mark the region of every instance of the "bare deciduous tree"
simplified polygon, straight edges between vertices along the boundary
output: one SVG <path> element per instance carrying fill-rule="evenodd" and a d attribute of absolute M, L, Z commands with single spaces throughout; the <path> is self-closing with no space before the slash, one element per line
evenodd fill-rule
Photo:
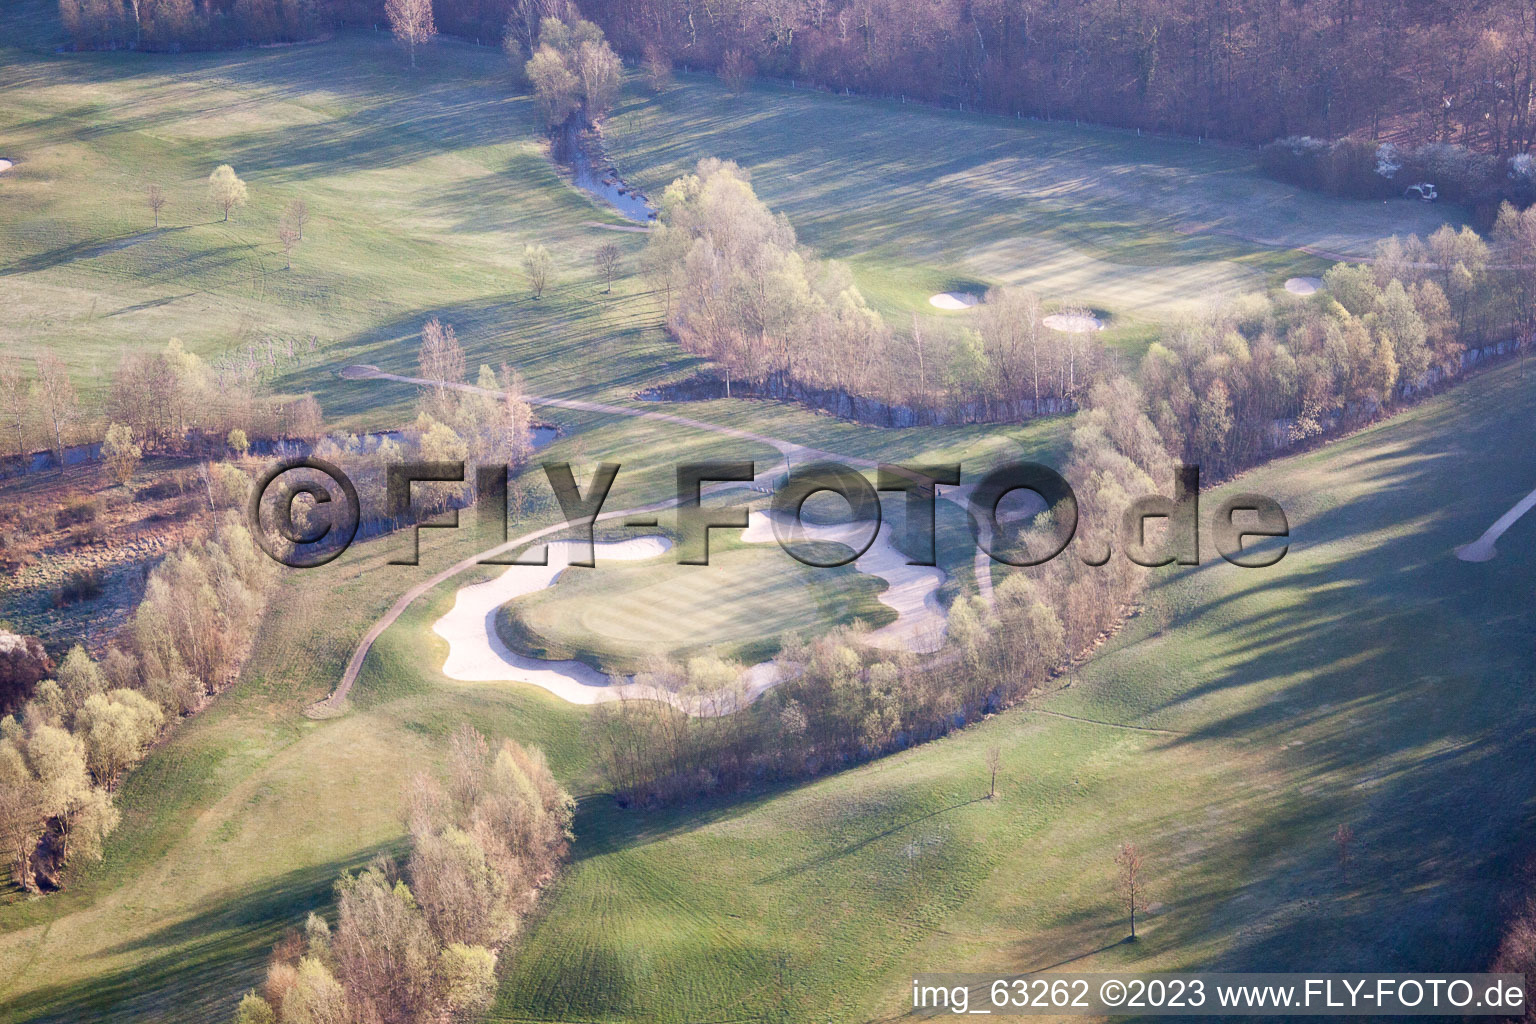
<path fill-rule="evenodd" d="M 724 53 L 720 66 L 719 73 L 722 80 L 733 94 L 741 94 L 756 73 L 756 69 L 751 59 L 740 48 L 731 48 Z"/>
<path fill-rule="evenodd" d="M 985 764 L 990 777 L 988 799 L 995 797 L 997 776 L 1001 766 L 1002 760 L 1001 751 L 998 745 L 994 744 L 989 746 L 986 752 Z"/>
<path fill-rule="evenodd" d="M 1347 885 L 1351 860 L 1356 836 L 1351 826 L 1347 823 L 1341 823 L 1334 832 L 1333 837 L 1342 879 Z"/>
<path fill-rule="evenodd" d="M 283 249 L 285 257 L 285 269 L 291 269 L 291 254 L 300 242 L 302 235 L 298 226 L 285 215 L 279 222 L 277 229 L 277 240 Z"/>
<path fill-rule="evenodd" d="M 76 417 L 78 410 L 77 394 L 67 369 L 57 355 L 52 352 L 45 352 L 37 361 L 37 373 L 36 388 L 42 409 L 50 428 L 53 451 L 60 468 L 64 463 L 64 432 Z"/>
<path fill-rule="evenodd" d="M 13 434 L 16 455 L 24 460 L 26 453 L 25 429 L 28 411 L 28 386 L 22 374 L 20 359 L 7 353 L 0 356 L 0 409 L 4 410 L 4 428 Z"/>
<path fill-rule="evenodd" d="M 466 371 L 465 357 L 453 327 L 434 317 L 423 326 L 418 357 L 420 373 L 424 379 L 452 384 L 463 383 Z M 422 409 L 437 421 L 449 421 L 457 404 L 459 392 L 442 387 L 430 386 L 422 389 Z"/>
<path fill-rule="evenodd" d="M 1136 845 L 1128 842 L 1122 845 L 1115 858 L 1117 867 L 1116 890 L 1128 913 L 1130 925 L 1130 940 L 1136 940 L 1136 914 L 1146 909 L 1147 903 L 1144 856 Z"/>
<path fill-rule="evenodd" d="M 539 299 L 549 282 L 552 266 L 552 259 L 546 247 L 541 244 L 535 243 L 524 246 L 522 258 L 522 265 L 534 298 Z"/>
<path fill-rule="evenodd" d="M 161 211 L 166 204 L 167 198 L 162 188 L 158 185 L 150 185 L 147 192 L 146 203 L 154 216 L 154 227 L 158 229 L 158 219 Z"/>
<path fill-rule="evenodd" d="M 622 254 L 618 246 L 612 243 L 607 243 L 598 248 L 594 256 L 594 260 L 600 271 L 604 273 L 606 282 L 605 292 L 611 292 L 612 279 Z"/>
<path fill-rule="evenodd" d="M 418 45 L 425 45 L 436 33 L 432 0 L 385 0 L 385 14 L 396 40 L 407 48 L 410 55 L 411 68 L 415 68 L 415 50 Z"/>
<path fill-rule="evenodd" d="M 298 230 L 299 241 L 303 240 L 304 229 L 310 219 L 310 213 L 305 202 L 297 199 L 289 202 L 285 209 L 284 218 Z"/>
<path fill-rule="evenodd" d="M 672 79 L 672 61 L 665 48 L 653 43 L 645 48 L 644 65 L 646 83 L 651 90 L 658 93 L 665 91 L 670 86 Z"/>

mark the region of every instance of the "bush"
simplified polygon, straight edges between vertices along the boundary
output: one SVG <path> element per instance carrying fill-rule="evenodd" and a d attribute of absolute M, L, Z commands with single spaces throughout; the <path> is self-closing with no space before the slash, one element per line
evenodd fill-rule
<path fill-rule="evenodd" d="M 1318 165 L 1329 148 L 1328 142 L 1308 136 L 1290 136 L 1267 144 L 1260 148 L 1258 161 L 1261 171 L 1276 180 L 1309 188 L 1319 188 Z"/>
<path fill-rule="evenodd" d="M 178 472 L 166 475 L 136 490 L 136 497 L 140 500 L 160 500 L 180 496 L 186 493 L 193 483 L 187 473 Z"/>
<path fill-rule="evenodd" d="M 77 547 L 83 547 L 99 544 L 105 542 L 105 531 L 99 523 L 93 522 L 80 525 L 73 528 L 70 533 L 69 540 L 70 545 Z"/>
<path fill-rule="evenodd" d="M 92 496 L 74 496 L 67 500 L 65 506 L 56 513 L 54 518 L 55 528 L 62 529 L 79 524 L 93 522 L 99 517 L 102 507 L 100 500 Z"/>
<path fill-rule="evenodd" d="M 1407 187 L 1418 182 L 1433 182 L 1443 200 L 1479 207 L 1509 200 L 1528 206 L 1536 192 L 1527 164 L 1506 161 L 1450 143 L 1433 143 L 1410 149 L 1359 138 L 1342 138 L 1331 143 L 1307 136 L 1292 136 L 1272 142 L 1260 148 L 1258 161 L 1261 171 L 1274 179 L 1332 195 L 1356 198 L 1380 198 L 1401 196 Z"/>
<path fill-rule="evenodd" d="M 104 576 L 98 568 L 79 572 L 70 576 L 55 594 L 54 606 L 61 608 L 100 597 L 104 590 Z"/>

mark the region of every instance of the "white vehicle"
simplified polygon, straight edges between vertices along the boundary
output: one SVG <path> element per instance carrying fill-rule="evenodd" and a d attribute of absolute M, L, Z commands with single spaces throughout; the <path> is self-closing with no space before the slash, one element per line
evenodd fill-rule
<path fill-rule="evenodd" d="M 1434 184 L 1425 182 L 1412 185 L 1405 189 L 1404 194 L 1405 198 L 1416 199 L 1425 202 L 1435 202 L 1438 197 L 1438 192 Z"/>

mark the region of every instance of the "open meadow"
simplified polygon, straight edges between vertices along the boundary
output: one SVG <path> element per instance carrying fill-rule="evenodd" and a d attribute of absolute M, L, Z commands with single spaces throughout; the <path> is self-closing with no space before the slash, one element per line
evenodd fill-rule
<path fill-rule="evenodd" d="M 1453 556 L 1536 485 L 1536 376 L 1514 362 L 1485 370 L 1382 423 L 1251 470 L 1200 497 L 1205 515 L 1238 490 L 1272 495 L 1290 518 L 1290 552 L 1274 569 L 1240 569 L 1219 559 L 1202 524 L 1203 565 L 1158 569 L 1137 613 L 1054 690 L 943 738 L 810 780 L 648 811 L 621 808 L 605 789 L 586 709 L 520 683 L 460 683 L 441 674 L 448 645 L 432 631 L 461 587 L 493 577 L 485 565 L 429 590 L 381 633 L 339 714 L 312 718 L 365 634 L 413 584 L 499 542 L 468 528 L 423 533 L 420 566 L 393 565 L 401 536 L 361 542 L 327 567 L 282 574 L 237 683 L 152 750 L 114 794 L 123 824 L 60 893 L 0 895 L 0 1022 L 221 1022 L 263 977 L 271 945 L 310 911 L 331 908 L 336 875 L 406 845 L 404 786 L 416 771 L 441 769 L 446 738 L 462 723 L 538 746 L 578 802 L 571 859 L 506 953 L 490 1021 L 869 1021 L 903 1014 L 917 970 L 1481 970 L 1491 959 L 1536 806 L 1528 695 L 1536 673 L 1536 515 L 1515 523 L 1490 562 Z M 509 365 L 536 395 L 656 409 L 636 393 L 699 368 L 664 330 L 661 298 L 638 266 L 645 238 L 571 186 L 554 167 L 533 101 L 499 49 L 440 39 L 412 71 L 387 34 L 348 29 L 318 43 L 207 53 L 62 53 L 54 4 L 25 0 L 0 10 L 0 156 L 17 161 L 0 178 L 0 333 L 18 355 L 59 354 L 90 405 L 103 399 L 117 353 L 179 339 L 210 362 L 268 338 L 296 339 L 305 356 L 266 373 L 274 394 L 316 397 L 330 426 L 383 431 L 412 420 L 419 389 L 398 381 L 339 378 L 352 363 L 413 375 L 421 324 L 435 316 L 456 327 L 469 367 Z M 816 254 L 846 261 L 871 304 L 892 326 L 959 319 L 928 304 L 932 293 L 1016 283 L 1107 317 L 1106 343 L 1132 357 L 1181 312 L 1368 254 L 1377 239 L 1463 221 L 1454 206 L 1335 199 L 1261 178 L 1247 150 L 759 84 L 735 96 L 710 76 L 687 74 L 656 95 L 631 72 L 604 135 L 612 157 L 652 198 L 706 155 L 736 160 Z M 858 618 L 882 625 L 881 582 L 847 569 L 822 579 L 774 549 L 715 536 L 722 563 L 704 586 L 670 561 L 572 575 L 516 608 L 522 645 L 627 671 L 652 652 L 695 653 L 698 634 L 748 662 L 772 655 L 778 635 Z M 622 464 L 609 509 L 669 500 L 677 462 L 750 458 L 764 472 L 783 449 L 702 429 L 716 425 L 862 460 L 961 461 L 970 473 L 1009 458 L 1064 465 L 1071 420 L 903 429 L 859 425 L 785 402 L 717 399 L 682 408 L 701 428 L 588 411 L 535 407 L 560 433 L 540 458 Z M 1139 942 L 1129 944 L 1113 883 L 1115 850 L 1128 841 L 1144 848 L 1153 898 Z M 940 502 L 941 603 L 976 589 L 969 530 L 959 507 Z M 207 173 L 224 162 L 250 183 L 251 203 L 224 222 L 205 199 Z M 302 197 L 313 215 L 290 266 L 274 233 L 283 204 Z M 529 242 L 554 254 L 554 283 L 533 299 L 518 264 Z M 557 523 L 560 509 L 546 497 L 514 521 L 514 534 Z M 610 292 L 591 255 L 608 241 L 622 250 Z M 1344 874 L 1331 837 L 1347 821 L 1359 841 Z M 170 195 L 157 229 L 141 195 L 157 182 Z M 997 798 L 986 798 L 989 748 L 1001 751 Z"/>

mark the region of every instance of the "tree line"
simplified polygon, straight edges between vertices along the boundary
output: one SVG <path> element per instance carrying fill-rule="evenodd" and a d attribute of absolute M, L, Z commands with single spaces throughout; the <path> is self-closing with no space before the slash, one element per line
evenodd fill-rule
<path fill-rule="evenodd" d="M 505 739 L 497 750 L 475 729 L 463 724 L 448 740 L 446 785 L 426 773 L 412 778 L 405 795 L 409 853 L 404 869 L 382 855 L 356 874 L 344 874 L 336 884 L 335 926 L 314 912 L 274 947 L 261 990 L 246 993 L 233 1013 L 234 1024 L 415 1024 L 472 1018 L 485 1010 L 495 992 L 497 955 L 532 907 L 540 888 L 555 875 L 571 844 L 574 800 L 555 780 L 541 751 Z"/>
<path fill-rule="evenodd" d="M 817 86 L 912 98 L 1011 115 L 1016 113 L 1260 142 L 1288 135 L 1404 134 L 1418 141 L 1456 141 L 1494 153 L 1523 152 L 1536 137 L 1531 95 L 1536 79 L 1536 20 L 1519 0 L 1478 4 L 1406 5 L 1385 0 L 1322 0 L 1288 5 L 1259 0 L 1171 5 L 1149 0 L 1096 0 L 1058 4 L 962 0 L 786 0 L 774 3 L 725 2 L 699 5 L 680 0 L 587 0 L 586 9 L 624 53 L 637 57 L 657 50 L 676 62 L 721 69 L 746 59 L 767 74 Z"/>
<path fill-rule="evenodd" d="M 1178 324 L 1149 347 L 1138 373 L 1150 416 L 1173 455 L 1218 477 L 1242 469 L 1291 444 L 1363 424 L 1407 399 L 1462 374 L 1466 349 L 1500 341 L 1527 352 L 1536 333 L 1536 208 L 1520 212 L 1505 203 L 1489 240 L 1468 229 L 1443 226 L 1427 239 L 1392 237 L 1378 244 L 1369 264 L 1336 264 L 1323 277 L 1326 289 L 1308 300 L 1274 302 L 1256 295 Z"/>
<path fill-rule="evenodd" d="M 917 6 L 910 0 L 789 0 L 767 4 L 736 1 L 698 5 L 680 0 L 587 0 L 587 14 L 622 51 L 662 78 L 673 62 L 715 68 L 737 88 L 757 70 L 810 85 L 905 97 L 999 113 L 1069 119 L 1254 142 L 1298 135 L 1404 137 L 1416 142 L 1451 142 L 1498 154 L 1523 153 L 1536 141 L 1536 20 L 1519 0 L 1498 0 L 1476 5 L 1406 5 L 1383 0 L 1326 0 L 1285 6 L 1259 0 L 1169 6 L 1150 0 L 1102 0 L 1056 5 L 940 0 Z M 503 40 L 534 56 L 540 21 L 572 9 L 566 0 L 95 0 L 59 0 L 62 21 L 77 47 L 188 49 L 307 39 L 328 27 L 378 25 L 388 18 L 412 50 L 439 29 L 465 38 Z"/>
<path fill-rule="evenodd" d="M 38 682 L 17 713 L 0 718 L 0 834 L 13 883 L 34 892 L 60 887 L 64 869 L 73 859 L 99 860 L 104 839 L 119 821 L 112 795 L 123 773 L 137 763 L 170 724 L 196 711 L 231 682 L 248 652 L 273 577 L 270 562 L 257 550 L 239 514 L 225 513 L 211 529 L 180 546 L 151 572 L 143 598 L 121 636 L 98 663 L 80 645 L 72 648 L 49 677 Z"/>
<path fill-rule="evenodd" d="M 269 394 L 260 375 L 261 367 L 289 365 L 313 351 L 313 344 L 271 337 L 210 365 L 174 337 L 161 349 L 124 349 L 111 369 L 102 400 L 95 408 L 82 395 L 70 371 L 56 353 L 46 350 L 27 362 L 14 352 L 0 352 L 0 406 L 4 411 L 2 450 L 19 458 L 24 472 L 30 452 L 49 450 L 56 465 L 64 465 L 64 449 L 72 445 L 104 441 L 114 425 L 125 428 L 128 439 L 145 453 L 187 455 L 202 451 L 222 451 L 224 441 L 237 431 L 248 449 L 251 439 L 315 439 L 324 429 L 322 409 L 312 396 L 286 397 Z"/>
<path fill-rule="evenodd" d="M 808 389 L 832 394 L 834 412 L 855 415 L 862 403 L 873 402 L 885 409 L 941 410 L 949 420 L 1014 420 L 1069 403 L 1087 387 L 1104 366 L 1103 348 L 1089 335 L 1048 330 L 1040 298 L 1019 288 L 994 288 L 976 314 L 974 327 L 943 334 L 914 325 L 908 336 L 897 335 L 867 303 L 844 265 L 816 259 L 798 245 L 792 225 L 757 198 L 745 172 L 733 163 L 708 157 L 664 190 L 658 219 L 642 256 L 644 272 L 662 298 L 667 326 L 686 350 L 708 359 L 724 378 L 727 397 L 737 382 L 750 392 L 792 398 Z"/>

